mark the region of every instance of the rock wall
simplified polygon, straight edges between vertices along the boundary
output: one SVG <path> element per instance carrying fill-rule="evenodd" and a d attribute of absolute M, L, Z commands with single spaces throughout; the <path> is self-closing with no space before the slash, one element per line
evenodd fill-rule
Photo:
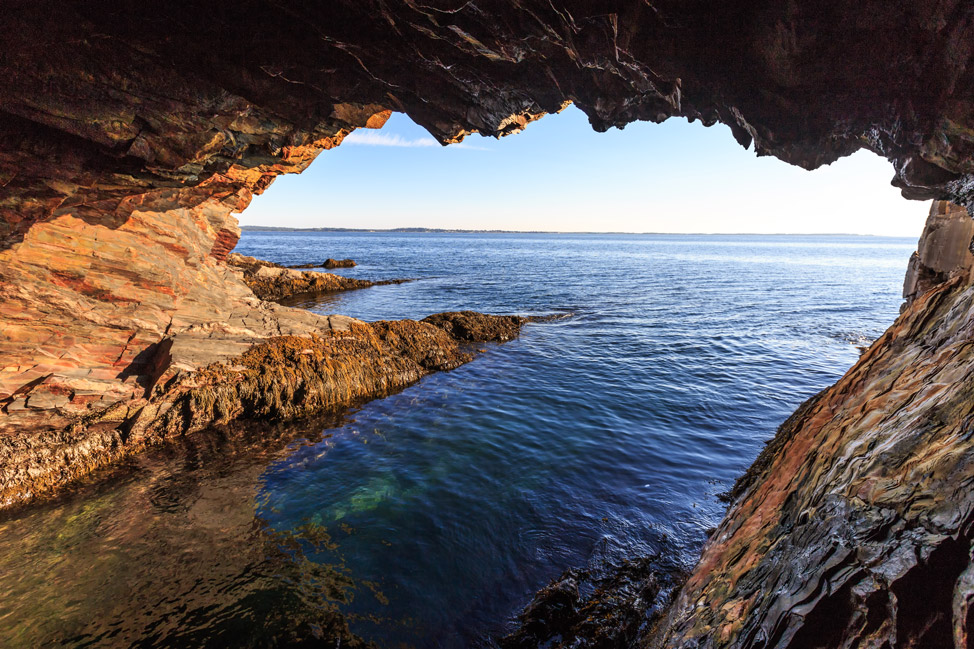
<path fill-rule="evenodd" d="M 728 125 L 739 143 L 810 169 L 864 147 L 889 159 L 905 197 L 945 199 L 974 208 L 974 6 L 961 0 L 867 0 L 589 1 L 335 0 L 274 2 L 14 0 L 5 4 L 0 35 L 0 474 L 40 486 L 60 484 L 125 443 L 140 404 L 171 371 L 192 373 L 282 335 L 330 337 L 343 326 L 259 301 L 224 261 L 238 237 L 234 214 L 282 173 L 300 171 L 354 128 L 381 126 L 391 110 L 404 111 L 445 143 L 470 133 L 509 134 L 573 101 L 598 129 L 675 116 Z M 907 646 L 939 646 L 949 635 L 948 609 L 959 646 L 966 642 L 972 570 L 968 569 L 971 285 L 939 241 L 961 240 L 964 221 L 943 207 L 947 229 L 932 224 L 906 287 L 910 301 L 896 324 L 839 383 L 799 410 L 753 470 L 658 639 L 673 646 Z M 2 492 L 19 499 L 25 491 L 5 481 Z"/>
<path fill-rule="evenodd" d="M 664 623 L 645 643 L 652 647 L 823 648 L 866 647 L 967 649 L 974 640 L 974 565 L 971 554 L 974 535 L 974 289 L 970 250 L 971 222 L 965 210 L 935 202 L 911 269 L 933 269 L 925 287 L 908 278 L 912 297 L 895 323 L 838 383 L 807 401 L 782 427 L 754 465 L 733 489 L 734 501 Z"/>
<path fill-rule="evenodd" d="M 909 303 L 933 287 L 946 281 L 950 276 L 963 273 L 970 273 L 974 267 L 974 255 L 971 250 L 974 245 L 974 221 L 965 208 L 943 201 L 934 201 L 931 207 L 930 212 L 918 245 L 918 250 L 910 257 L 902 295 Z"/>

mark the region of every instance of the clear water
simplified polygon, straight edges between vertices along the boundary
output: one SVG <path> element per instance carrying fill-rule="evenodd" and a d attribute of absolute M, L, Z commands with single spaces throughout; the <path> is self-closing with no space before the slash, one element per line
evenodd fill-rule
<path fill-rule="evenodd" d="M 470 309 L 494 313 L 571 314 L 565 319 L 528 325 L 516 342 L 488 346 L 476 361 L 451 372 L 436 374 L 394 396 L 367 404 L 318 436 L 311 430 L 278 431 L 275 441 L 229 445 L 199 441 L 153 453 L 68 498 L 0 520 L 0 524 L 0 640 L 2 646 L 218 646 L 231 640 L 239 646 L 282 646 L 307 633 L 333 643 L 316 614 L 339 611 L 356 634 L 381 646 L 467 647 L 503 631 L 532 594 L 565 569 L 664 550 L 688 566 L 724 510 L 716 495 L 728 489 L 798 403 L 835 381 L 897 316 L 903 274 L 915 240 L 848 237 L 314 233 L 247 232 L 237 251 L 286 264 L 352 256 L 360 265 L 341 273 L 371 279 L 410 277 L 418 281 L 296 302 L 296 306 L 371 320 L 423 316 L 440 311 Z"/>

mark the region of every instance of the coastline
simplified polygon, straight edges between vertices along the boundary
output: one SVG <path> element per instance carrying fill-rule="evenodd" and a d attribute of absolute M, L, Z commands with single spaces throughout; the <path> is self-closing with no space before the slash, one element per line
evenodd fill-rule
<path fill-rule="evenodd" d="M 112 380 L 107 375 L 97 391 L 89 389 L 82 397 L 75 383 L 44 381 L 12 394 L 4 406 L 6 433 L 0 441 L 0 509 L 22 506 L 37 498 L 55 495 L 75 481 L 149 447 L 211 427 L 220 427 L 236 420 L 283 422 L 346 410 L 349 406 L 396 392 L 432 372 L 453 369 L 474 359 L 474 355 L 462 348 L 470 343 L 514 339 L 528 318 L 459 312 L 437 314 L 422 321 L 405 320 L 368 323 L 342 316 L 323 316 L 262 301 L 245 288 L 236 303 L 237 314 L 223 322 L 168 331 Z M 282 299 L 296 295 L 328 293 L 402 281 L 369 282 L 311 271 L 290 270 L 249 258 L 255 267 L 271 270 L 278 282 L 267 287 L 259 277 L 255 287 L 266 298 Z M 229 274 L 226 281 L 246 283 L 246 274 Z"/>

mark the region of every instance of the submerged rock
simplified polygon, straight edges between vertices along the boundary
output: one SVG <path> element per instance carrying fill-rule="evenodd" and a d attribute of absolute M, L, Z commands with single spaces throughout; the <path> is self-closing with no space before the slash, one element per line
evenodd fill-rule
<path fill-rule="evenodd" d="M 646 557 L 626 561 L 602 570 L 603 574 L 596 576 L 591 571 L 568 570 L 538 593 L 518 618 L 515 631 L 497 641 L 502 649 L 614 649 L 629 646 L 658 614 L 661 595 L 676 574 L 672 568 L 664 568 L 656 557 Z"/>

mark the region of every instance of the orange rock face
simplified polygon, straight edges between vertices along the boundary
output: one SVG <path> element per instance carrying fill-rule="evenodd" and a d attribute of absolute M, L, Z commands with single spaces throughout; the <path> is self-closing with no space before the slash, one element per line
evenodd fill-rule
<path fill-rule="evenodd" d="M 255 343 L 285 332 L 304 335 L 330 329 L 328 321 L 290 312 L 257 299 L 238 274 L 223 262 L 240 236 L 235 216 L 279 173 L 302 171 L 320 151 L 330 148 L 355 126 L 381 126 L 390 113 L 364 107 L 346 114 L 356 122 L 332 122 L 330 137 L 320 133 L 303 144 L 282 147 L 276 157 L 231 164 L 190 186 L 175 182 L 169 187 L 141 186 L 127 178 L 88 187 L 51 182 L 55 191 L 65 192 L 46 214 L 0 251 L 0 464 L 0 501 L 7 503 L 84 473 L 113 456 L 123 434 L 112 426 L 78 427 L 79 421 L 120 417 L 131 404 L 140 404 L 165 366 L 188 372 L 238 354 Z M 23 214 L 32 213 L 30 205 L 8 191 L 5 202 Z M 191 158 L 209 155 L 209 143 L 194 143 L 202 148 L 183 151 Z M 159 352 L 164 339 L 173 349 L 163 362 Z M 207 345 L 185 345 L 181 340 L 208 339 Z M 90 203 L 80 199 L 83 193 L 98 198 Z M 62 457 L 64 462 L 46 463 L 45 458 Z"/>

